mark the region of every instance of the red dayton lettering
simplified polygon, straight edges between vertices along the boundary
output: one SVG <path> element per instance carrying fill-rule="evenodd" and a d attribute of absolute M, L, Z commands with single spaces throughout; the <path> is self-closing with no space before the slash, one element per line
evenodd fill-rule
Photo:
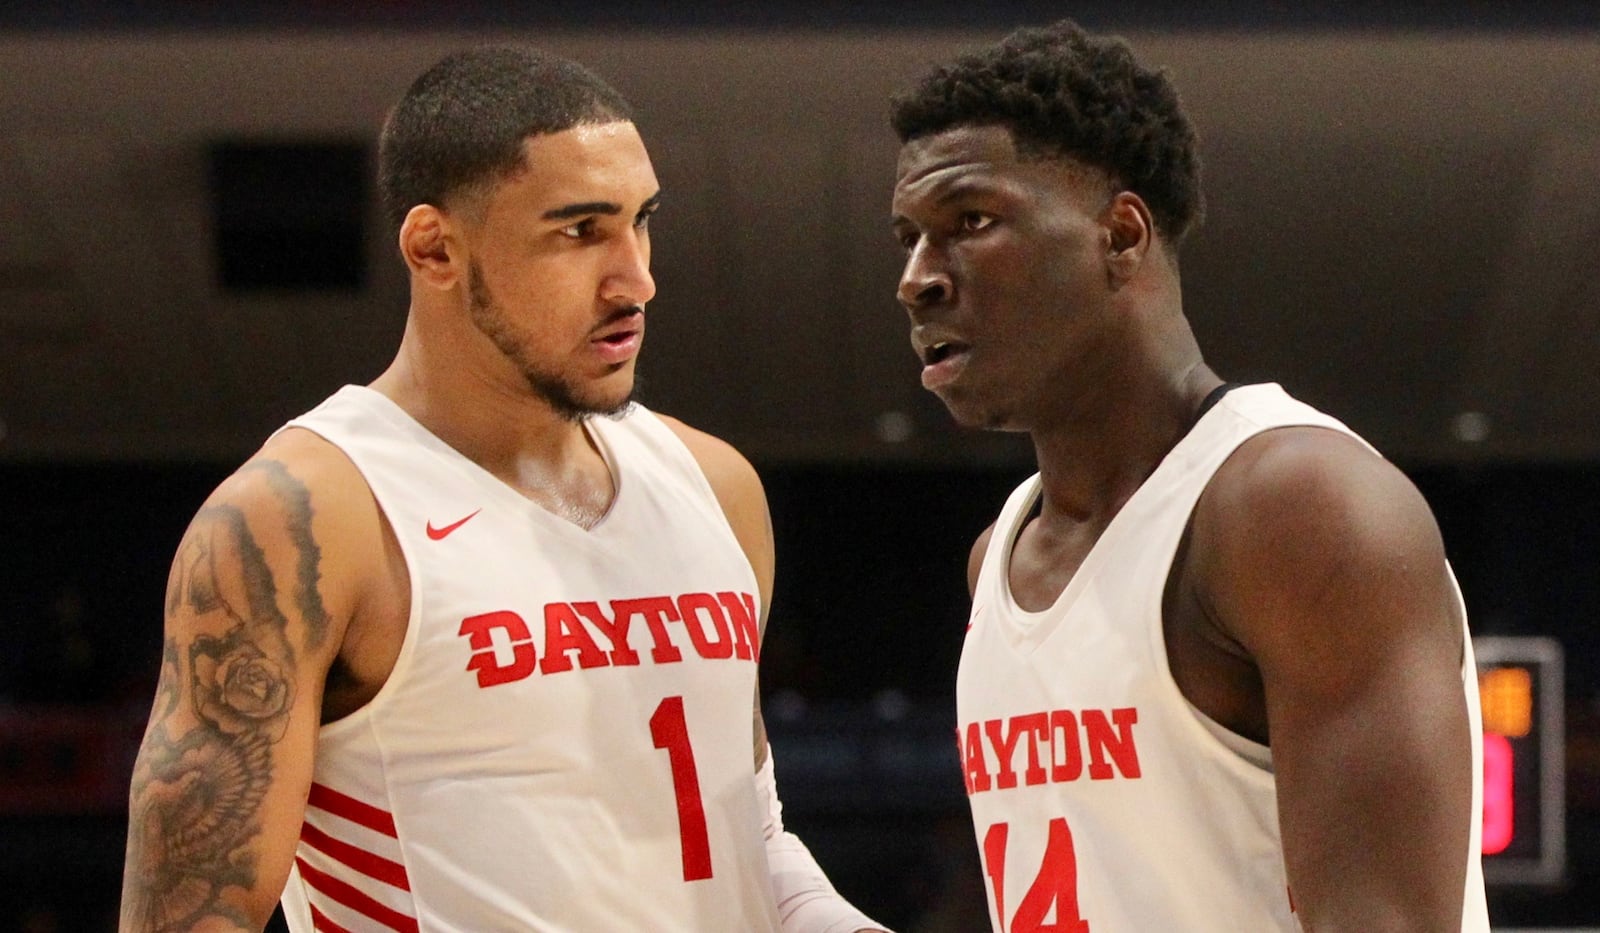
<path fill-rule="evenodd" d="M 1118 776 L 1134 780 L 1141 777 L 1134 731 L 1139 716 L 1135 707 L 1108 710 L 1055 710 L 969 723 L 957 731 L 957 744 L 968 795 L 1026 785 L 1077 781 L 1084 774 L 1084 748 L 1088 751 L 1088 775 L 1091 780 L 1106 780 Z"/>
<path fill-rule="evenodd" d="M 487 687 L 524 678 L 531 674 L 535 666 L 536 656 L 529 629 L 521 617 L 510 611 L 499 611 L 466 618 L 462 621 L 458 634 L 467 637 L 474 651 L 465 668 L 469 671 L 477 670 L 480 687 Z M 507 664 L 498 663 L 491 632 L 496 629 L 503 630 L 508 637 L 511 656 Z"/>
<path fill-rule="evenodd" d="M 472 652 L 465 669 L 477 672 L 479 687 L 488 687 L 523 679 L 537 672 L 546 675 L 582 668 L 640 665 L 642 656 L 630 639 L 635 619 L 642 619 L 650 648 L 649 661 L 659 665 L 683 660 L 682 644 L 673 641 L 669 624 L 683 627 L 689 647 L 702 659 L 759 660 L 759 623 L 752 594 L 723 592 L 611 600 L 608 611 L 595 601 L 555 602 L 544 605 L 542 654 L 527 620 L 508 609 L 464 618 L 457 633 L 467 639 Z M 503 633 L 498 646 L 492 633 L 497 630 Z"/>

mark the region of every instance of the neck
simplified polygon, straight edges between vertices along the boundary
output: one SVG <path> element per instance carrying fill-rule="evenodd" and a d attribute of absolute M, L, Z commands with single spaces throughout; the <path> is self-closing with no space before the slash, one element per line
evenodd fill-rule
<path fill-rule="evenodd" d="M 1104 527 L 1190 429 L 1207 394 L 1223 382 L 1205 364 L 1182 316 L 1175 315 L 1176 328 L 1161 338 L 1136 347 L 1110 379 L 1097 383 L 1082 396 L 1071 400 L 1059 420 L 1031 432 L 1043 488 L 1042 516 L 1047 520 L 1093 523 Z"/>
<path fill-rule="evenodd" d="M 477 357 L 432 334 L 424 340 L 414 314 L 409 320 L 396 359 L 370 386 L 388 397 L 434 435 L 508 484 L 526 491 L 531 476 L 554 477 L 600 460 L 584 428 L 532 392 L 518 373 L 485 371 L 466 362 Z"/>

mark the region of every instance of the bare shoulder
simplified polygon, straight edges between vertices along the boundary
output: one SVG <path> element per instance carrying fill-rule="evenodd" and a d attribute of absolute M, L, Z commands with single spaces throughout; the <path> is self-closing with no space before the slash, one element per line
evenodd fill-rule
<path fill-rule="evenodd" d="M 1245 553 L 1272 561 L 1360 559 L 1384 556 L 1385 551 L 1435 550 L 1442 557 L 1436 525 L 1424 499 L 1404 473 L 1357 439 L 1337 431 L 1318 427 L 1288 427 L 1265 431 L 1242 444 L 1216 472 L 1196 509 L 1196 538 L 1223 554 Z"/>
<path fill-rule="evenodd" d="M 308 647 L 322 642 L 323 615 L 333 620 L 345 618 L 362 595 L 369 561 L 379 553 L 382 536 L 380 511 L 363 477 L 343 453 L 331 443 L 306 430 L 290 429 L 276 435 L 213 492 L 196 516 L 185 541 L 198 534 L 214 536 L 216 528 L 229 528 L 228 538 L 273 566 L 270 571 L 281 581 L 295 580 L 306 597 L 325 604 L 319 613 L 308 604 L 304 617 Z"/>
<path fill-rule="evenodd" d="M 758 474 L 745 456 L 725 440 L 693 427 L 672 416 L 654 413 L 684 443 L 696 460 L 720 498 L 726 494 L 748 494 L 752 488 L 759 493 L 761 485 Z"/>
<path fill-rule="evenodd" d="M 1266 431 L 1241 445 L 1216 473 L 1195 509 L 1191 555 L 1201 589 L 1221 626 L 1269 665 L 1274 643 L 1289 651 L 1322 643 L 1386 643 L 1422 629 L 1457 623 L 1442 541 L 1427 502 L 1402 471 L 1353 437 L 1321 427 L 1289 427 Z"/>
<path fill-rule="evenodd" d="M 357 469 L 337 447 L 313 432 L 297 427 L 277 433 L 214 490 L 207 503 L 231 502 L 240 505 L 281 503 L 291 487 L 301 496 L 316 495 L 325 507 L 337 511 L 344 505 L 343 494 L 357 488 L 365 488 L 365 483 Z"/>
<path fill-rule="evenodd" d="M 754 467 L 737 449 L 722 439 L 692 427 L 673 417 L 657 414 L 660 419 L 679 437 L 695 458 L 737 534 L 744 540 L 746 534 L 770 534 L 770 520 L 764 488 Z"/>
<path fill-rule="evenodd" d="M 762 590 L 763 622 L 770 599 L 774 567 L 774 546 L 770 514 L 763 486 L 755 468 L 739 451 L 722 439 L 692 427 L 671 416 L 656 414 L 682 441 L 696 460 L 711 486 L 726 517 L 755 571 Z"/>

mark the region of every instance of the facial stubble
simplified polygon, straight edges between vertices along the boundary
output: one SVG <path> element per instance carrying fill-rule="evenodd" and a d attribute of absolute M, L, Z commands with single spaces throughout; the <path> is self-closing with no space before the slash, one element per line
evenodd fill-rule
<path fill-rule="evenodd" d="M 468 267 L 469 309 L 472 322 L 521 372 L 531 391 L 562 418 L 577 423 L 592 415 L 615 416 L 625 412 L 632 405 L 632 391 L 616 403 L 603 402 L 582 398 L 577 388 L 568 380 L 552 372 L 531 354 L 516 332 L 503 308 L 490 293 L 478 262 L 471 260 Z"/>

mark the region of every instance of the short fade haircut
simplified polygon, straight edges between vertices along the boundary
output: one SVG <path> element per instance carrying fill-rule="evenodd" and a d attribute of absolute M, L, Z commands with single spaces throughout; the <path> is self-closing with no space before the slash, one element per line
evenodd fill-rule
<path fill-rule="evenodd" d="M 397 230 L 410 210 L 421 203 L 441 207 L 453 196 L 483 188 L 516 173 L 524 164 L 524 141 L 530 137 L 564 131 L 576 126 L 633 120 L 631 108 L 620 94 L 592 72 L 577 63 L 540 50 L 511 46 L 487 46 L 462 51 L 444 58 L 418 77 L 388 116 L 380 138 L 378 180 L 386 218 Z"/>
<path fill-rule="evenodd" d="M 1021 157 L 1067 157 L 1108 173 L 1114 185 L 1137 194 L 1148 204 L 1160 233 L 1174 246 L 1200 222 L 1203 209 L 1196 135 L 1164 70 L 1141 67 L 1126 42 L 1117 37 L 1094 38 L 1068 19 L 1047 27 L 1017 29 L 997 44 L 938 68 L 892 103 L 891 123 L 902 143 L 965 126 L 999 126 L 1008 128 Z"/>

